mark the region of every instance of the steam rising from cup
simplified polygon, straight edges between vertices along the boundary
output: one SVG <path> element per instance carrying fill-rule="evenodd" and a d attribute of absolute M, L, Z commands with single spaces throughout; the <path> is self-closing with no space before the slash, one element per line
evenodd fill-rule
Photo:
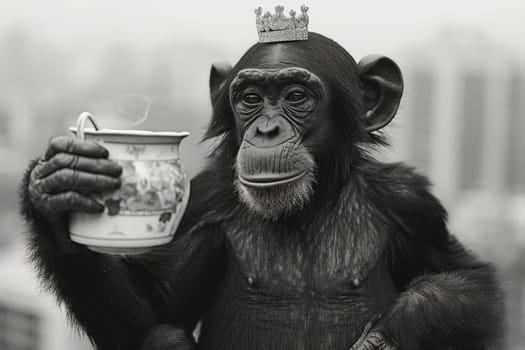
<path fill-rule="evenodd" d="M 126 94 L 124 95 L 120 95 L 117 100 L 117 114 L 127 120 L 130 120 L 132 126 L 137 126 L 143 123 L 148 118 L 152 102 L 153 101 L 145 95 L 138 94 Z"/>

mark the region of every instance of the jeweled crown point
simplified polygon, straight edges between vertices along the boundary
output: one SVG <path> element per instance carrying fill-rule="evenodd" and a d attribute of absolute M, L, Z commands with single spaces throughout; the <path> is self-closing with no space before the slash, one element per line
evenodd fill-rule
<path fill-rule="evenodd" d="M 267 11 L 263 14 L 262 6 L 255 9 L 256 19 L 256 24 L 260 43 L 264 43 L 288 41 L 307 40 L 308 38 L 308 29 L 309 19 L 307 12 L 309 8 L 303 4 L 301 7 L 301 14 L 296 17 L 296 13 L 293 9 L 289 13 L 290 17 L 286 16 L 284 12 L 285 8 L 281 5 L 277 5 L 275 8 L 275 14 L 273 15 Z"/>

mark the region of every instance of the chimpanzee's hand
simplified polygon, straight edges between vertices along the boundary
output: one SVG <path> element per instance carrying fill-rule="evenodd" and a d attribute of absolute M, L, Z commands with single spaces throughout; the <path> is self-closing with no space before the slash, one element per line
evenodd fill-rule
<path fill-rule="evenodd" d="M 349 350 L 398 350 L 398 348 L 390 343 L 383 335 L 380 331 L 374 330 L 372 328 L 374 321 L 367 324 L 364 331 L 361 336 L 358 340 Z"/>
<path fill-rule="evenodd" d="M 51 222 L 60 221 L 66 212 L 75 211 L 90 213 L 95 213 L 104 211 L 104 206 L 91 198 L 90 194 L 102 192 L 118 188 L 120 184 L 119 176 L 123 169 L 116 163 L 108 159 L 108 150 L 91 140 L 81 140 L 73 137 L 61 136 L 52 139 L 45 154 L 31 172 L 28 191 L 29 198 L 35 208 Z"/>
<path fill-rule="evenodd" d="M 397 350 L 397 347 L 388 342 L 388 341 L 380 332 L 376 331 L 372 331 L 353 345 L 349 350 Z"/>
<path fill-rule="evenodd" d="M 145 339 L 141 345 L 140 350 L 194 350 L 196 347 L 193 338 L 183 330 L 175 326 L 166 324 L 162 324 L 152 328 L 148 333 Z"/>

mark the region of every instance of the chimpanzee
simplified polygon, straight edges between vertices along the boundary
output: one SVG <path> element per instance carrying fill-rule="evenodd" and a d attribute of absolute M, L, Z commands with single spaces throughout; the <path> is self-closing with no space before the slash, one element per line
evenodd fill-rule
<path fill-rule="evenodd" d="M 43 157 L 32 163 L 26 173 L 21 190 L 23 216 L 28 223 L 31 256 L 45 284 L 68 308 L 99 349 L 274 349 L 352 349 L 356 350 L 487 349 L 497 346 L 501 327 L 501 295 L 494 269 L 469 253 L 446 229 L 446 211 L 430 191 L 427 179 L 402 163 L 387 164 L 375 160 L 369 151 L 387 143 L 378 130 L 390 122 L 398 109 L 403 87 L 402 73 L 392 59 L 382 56 L 367 56 L 357 63 L 339 44 L 321 34 L 309 33 L 309 40 L 253 44 L 234 67 L 224 64 L 212 66 L 210 82 L 213 114 L 205 139 L 219 138 L 205 168 L 192 181 L 191 199 L 173 242 L 137 256 L 102 255 L 70 241 L 67 233 L 69 211 L 102 212 L 105 207 L 91 198 L 89 194 L 119 187 L 120 166 L 108 159 L 108 152 L 96 143 L 63 136 L 52 139 Z M 197 342 L 192 335 L 198 322 L 201 326 Z"/>

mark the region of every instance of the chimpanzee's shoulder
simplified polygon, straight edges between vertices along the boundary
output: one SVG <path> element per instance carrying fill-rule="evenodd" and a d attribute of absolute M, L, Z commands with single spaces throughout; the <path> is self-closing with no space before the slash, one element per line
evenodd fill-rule
<path fill-rule="evenodd" d="M 446 229 L 447 213 L 440 201 L 432 194 L 430 181 L 426 177 L 419 173 L 414 168 L 401 163 L 374 163 L 370 162 L 361 170 L 370 195 L 373 201 L 382 213 L 394 223 L 398 224 L 403 232 L 409 236 L 423 238 L 431 240 L 445 240 L 448 234 Z"/>
<path fill-rule="evenodd" d="M 372 161 L 361 167 L 360 168 L 363 179 L 371 190 L 378 194 L 382 194 L 386 196 L 394 196 L 402 198 L 413 199 L 416 197 L 425 197 L 429 195 L 431 191 L 431 184 L 427 177 L 420 173 L 414 168 L 402 162 L 386 163 Z"/>

